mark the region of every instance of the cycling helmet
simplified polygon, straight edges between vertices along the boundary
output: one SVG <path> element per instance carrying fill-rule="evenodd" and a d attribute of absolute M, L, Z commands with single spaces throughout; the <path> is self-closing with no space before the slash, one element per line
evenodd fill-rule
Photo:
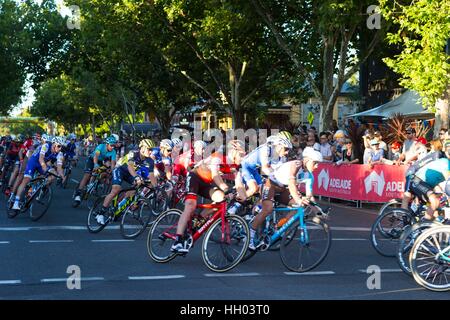
<path fill-rule="evenodd" d="M 110 135 L 116 139 L 116 143 L 120 141 L 119 135 L 115 134 Z"/>
<path fill-rule="evenodd" d="M 391 148 L 394 149 L 399 149 L 401 148 L 401 144 L 398 142 L 396 141 L 392 143 Z"/>
<path fill-rule="evenodd" d="M 44 142 L 49 142 L 51 139 L 49 135 L 45 134 L 43 134 L 41 138 Z"/>
<path fill-rule="evenodd" d="M 288 139 L 284 137 L 278 137 L 280 136 L 276 137 L 272 143 L 274 145 L 280 145 L 288 149 L 292 149 L 293 147 L 292 143 Z"/>
<path fill-rule="evenodd" d="M 203 141 L 202 140 L 198 140 L 194 142 L 194 148 L 203 147 L 201 148 L 206 148 L 207 144 Z"/>
<path fill-rule="evenodd" d="M 290 132 L 286 131 L 281 131 L 278 133 L 278 137 L 285 138 L 290 141 L 292 140 L 292 136 Z"/>
<path fill-rule="evenodd" d="M 140 149 L 142 147 L 153 148 L 155 147 L 155 143 L 150 139 L 144 139 L 140 141 L 139 145 Z"/>
<path fill-rule="evenodd" d="M 183 144 L 181 140 L 177 138 L 171 140 L 174 146 L 174 147 L 178 147 L 181 148 Z"/>
<path fill-rule="evenodd" d="M 160 143 L 160 147 L 163 148 L 168 149 L 172 149 L 173 147 L 174 146 L 172 141 L 168 139 L 163 139 Z"/>
<path fill-rule="evenodd" d="M 417 140 L 417 142 L 422 143 L 420 144 L 426 145 L 427 144 L 427 140 L 423 137 L 419 137 Z"/>
<path fill-rule="evenodd" d="M 67 138 L 69 139 L 67 140 L 72 140 L 76 139 L 76 135 L 74 133 L 70 133 L 72 134 L 69 134 Z"/>
<path fill-rule="evenodd" d="M 63 146 L 66 145 L 66 139 L 64 137 L 56 136 L 52 139 L 52 141 L 50 142 L 58 144 Z"/>
<path fill-rule="evenodd" d="M 303 154 L 302 152 L 303 158 L 307 158 L 313 161 L 321 162 L 323 161 L 323 157 L 321 153 L 315 150 L 311 147 L 306 147 L 303 152 Z"/>
<path fill-rule="evenodd" d="M 23 134 L 19 134 L 19 136 L 18 134 L 16 140 L 19 142 L 24 142 L 25 140 L 25 136 Z"/>
<path fill-rule="evenodd" d="M 266 142 L 270 144 L 274 144 L 274 143 L 279 137 L 276 135 L 272 135 L 268 137 Z"/>
<path fill-rule="evenodd" d="M 111 145 L 115 144 L 116 142 L 117 144 L 117 141 L 115 137 L 113 136 L 109 136 L 109 137 L 105 139 L 105 143 Z"/>

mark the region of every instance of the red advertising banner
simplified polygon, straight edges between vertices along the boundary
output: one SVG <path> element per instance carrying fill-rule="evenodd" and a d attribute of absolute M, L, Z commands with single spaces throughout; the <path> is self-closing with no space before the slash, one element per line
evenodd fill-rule
<path fill-rule="evenodd" d="M 314 172 L 314 182 L 313 191 L 315 195 L 320 195 L 335 198 L 350 200 L 359 200 L 371 202 L 386 202 L 394 198 L 401 198 L 404 192 L 405 174 L 406 166 L 382 165 L 376 165 L 372 168 L 368 165 L 353 164 L 349 165 L 343 164 L 339 166 L 334 164 L 320 163 L 318 167 Z"/>

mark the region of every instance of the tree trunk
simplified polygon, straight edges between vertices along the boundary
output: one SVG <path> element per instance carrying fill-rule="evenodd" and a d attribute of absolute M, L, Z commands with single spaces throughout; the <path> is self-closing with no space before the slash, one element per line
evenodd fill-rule
<path fill-rule="evenodd" d="M 443 96 L 441 100 L 440 98 L 436 103 L 436 110 L 435 117 L 434 132 L 433 136 L 435 139 L 440 137 L 439 136 L 439 132 L 441 128 L 444 128 L 449 129 L 449 122 L 450 94 L 450 86 L 449 86 Z"/>

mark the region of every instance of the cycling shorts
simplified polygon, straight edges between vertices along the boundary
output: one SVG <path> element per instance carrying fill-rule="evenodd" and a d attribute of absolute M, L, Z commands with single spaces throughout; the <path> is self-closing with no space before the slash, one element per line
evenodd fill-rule
<path fill-rule="evenodd" d="M 24 173 L 24 177 L 33 178 L 34 173 L 37 171 L 41 174 L 44 174 L 44 171 L 41 165 L 37 159 L 35 158 L 31 158 L 28 162 L 25 169 Z"/>
<path fill-rule="evenodd" d="M 92 173 L 93 170 L 95 165 L 92 158 L 88 157 L 88 160 L 87 158 L 86 163 L 84 171 L 86 173 Z M 103 163 L 102 161 L 98 161 L 98 165 L 101 166 L 103 165 Z"/>
<path fill-rule="evenodd" d="M 246 164 L 242 164 L 242 175 L 243 181 L 246 185 L 247 183 L 253 180 L 254 181 L 258 184 L 256 185 L 262 185 L 262 178 L 258 171 L 259 170 L 255 168 Z"/>

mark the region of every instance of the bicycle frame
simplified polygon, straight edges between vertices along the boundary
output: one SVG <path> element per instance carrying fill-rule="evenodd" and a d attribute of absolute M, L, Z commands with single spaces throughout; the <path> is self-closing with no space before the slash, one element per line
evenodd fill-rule
<path fill-rule="evenodd" d="M 297 220 L 299 220 L 301 230 L 307 231 L 307 228 L 305 227 L 304 216 L 304 211 L 303 207 L 298 207 L 297 209 L 297 213 L 291 217 L 288 221 L 284 223 L 280 229 L 271 236 L 270 240 L 269 247 L 274 243 L 280 239 L 288 228 Z M 303 232 L 300 238 L 301 242 L 306 243 L 309 241 L 308 233 L 307 232 Z M 274 208 L 273 210 L 276 212 L 288 211 L 292 211 L 296 209 L 286 207 L 287 208 L 282 207 L 284 208 Z"/>
<path fill-rule="evenodd" d="M 203 224 L 192 236 L 194 242 L 200 238 L 205 231 L 209 229 L 212 224 L 219 219 L 222 219 L 222 221 L 227 221 L 225 220 L 226 210 L 226 202 L 225 200 L 221 202 L 216 204 L 197 204 L 197 208 L 206 209 L 218 209 L 218 211 Z M 227 241 L 230 242 L 229 235 L 229 226 L 225 222 L 222 226 L 222 242 L 224 239 L 225 232 L 227 232 Z"/>

